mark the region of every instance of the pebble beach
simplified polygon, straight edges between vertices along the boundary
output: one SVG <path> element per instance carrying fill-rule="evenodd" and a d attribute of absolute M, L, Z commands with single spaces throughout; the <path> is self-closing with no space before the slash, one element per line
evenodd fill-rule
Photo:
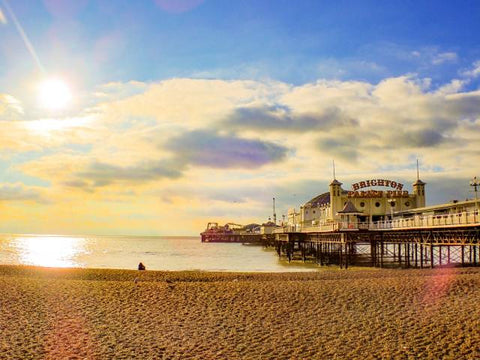
<path fill-rule="evenodd" d="M 300 273 L 237 273 L 179 272 L 45 268 L 21 266 L 0 266 L 0 357 L 7 359 L 338 359 L 479 359 L 480 353 L 480 268 L 453 268 L 412 270 L 358 269 L 341 270 L 331 269 Z"/>

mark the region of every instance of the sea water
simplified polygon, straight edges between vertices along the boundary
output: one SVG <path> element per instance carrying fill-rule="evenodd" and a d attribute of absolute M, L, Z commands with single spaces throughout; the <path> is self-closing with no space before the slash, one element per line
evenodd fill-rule
<path fill-rule="evenodd" d="M 126 236 L 77 236 L 43 235 L 0 235 L 0 264 L 17 265 L 30 265 L 50 267 L 109 268 L 116 269 L 136 269 L 139 262 L 144 263 L 148 270 L 191 270 L 214 271 L 251 272 L 284 272 L 314 270 L 318 268 L 306 265 L 289 263 L 279 258 L 274 250 L 256 246 L 245 245 L 236 243 L 201 243 L 200 237 L 148 237 Z"/>

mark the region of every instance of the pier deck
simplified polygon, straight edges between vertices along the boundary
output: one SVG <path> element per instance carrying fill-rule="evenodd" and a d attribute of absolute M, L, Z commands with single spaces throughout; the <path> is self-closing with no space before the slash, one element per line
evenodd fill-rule
<path fill-rule="evenodd" d="M 465 266 L 480 266 L 480 225 L 470 225 L 459 227 L 406 228 L 402 229 L 372 229 L 340 230 L 328 232 L 277 232 L 274 242 L 267 245 L 274 246 L 279 256 L 284 256 L 291 260 L 314 261 L 320 265 L 328 265 L 333 264 L 347 268 L 351 265 L 371 266 L 376 267 L 393 266 L 423 268 L 428 267 L 460 265 Z"/>

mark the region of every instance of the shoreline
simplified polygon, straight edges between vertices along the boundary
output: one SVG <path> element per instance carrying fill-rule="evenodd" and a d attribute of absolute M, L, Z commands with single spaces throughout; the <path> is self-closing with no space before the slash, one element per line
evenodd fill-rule
<path fill-rule="evenodd" d="M 158 359 L 264 359 L 385 358 L 475 358 L 480 356 L 480 307 L 480 268 L 404 269 L 326 269 L 318 272 L 250 273 L 187 271 L 171 271 L 64 268 L 48 268 L 14 265 L 0 265 L 0 290 L 2 294 L 0 318 L 0 352 L 10 358 L 73 358 L 100 359 L 104 358 L 133 359 L 153 358 Z"/>

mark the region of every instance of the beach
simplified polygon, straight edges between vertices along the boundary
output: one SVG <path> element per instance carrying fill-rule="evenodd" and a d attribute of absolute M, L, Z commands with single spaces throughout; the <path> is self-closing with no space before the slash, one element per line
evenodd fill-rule
<path fill-rule="evenodd" d="M 347 359 L 440 359 L 474 359 L 480 357 L 480 268 L 453 268 L 414 270 L 358 269 L 341 270 L 331 269 L 300 273 L 234 273 L 149 271 L 45 268 L 21 266 L 0 266 L 0 355 L 6 359 Z"/>

